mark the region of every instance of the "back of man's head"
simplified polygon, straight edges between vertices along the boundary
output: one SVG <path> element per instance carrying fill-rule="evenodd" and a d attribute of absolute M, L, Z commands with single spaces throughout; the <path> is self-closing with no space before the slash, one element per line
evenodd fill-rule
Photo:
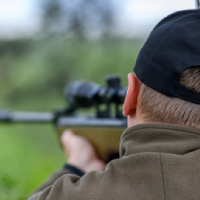
<path fill-rule="evenodd" d="M 200 129 L 200 105 L 178 98 L 174 97 L 170 97 L 163 94 L 154 90 L 142 83 L 139 98 L 139 104 L 140 112 L 143 118 L 147 122 L 161 122 L 175 124 L 185 125 Z M 181 74 L 181 78 L 179 82 L 188 88 L 194 89 L 195 91 L 200 92 L 200 67 L 194 67 L 184 70 Z"/>
<path fill-rule="evenodd" d="M 142 83 L 141 84 L 139 99 L 139 106 L 141 115 L 146 122 L 160 122 L 184 125 L 195 127 L 200 129 L 200 50 L 200 10 L 188 10 L 174 13 L 161 21 L 152 32 L 140 53 L 134 69 L 136 75 Z"/>

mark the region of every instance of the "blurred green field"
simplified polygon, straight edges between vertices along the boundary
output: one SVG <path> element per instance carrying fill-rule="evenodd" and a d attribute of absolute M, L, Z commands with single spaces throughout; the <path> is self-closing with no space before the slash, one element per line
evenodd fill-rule
<path fill-rule="evenodd" d="M 24 41 L 6 42 L 0 41 L 0 109 L 7 108 L 12 110 L 33 111 L 51 111 L 58 107 L 66 105 L 66 103 L 62 94 L 65 85 L 74 80 L 85 79 L 94 81 L 101 84 L 105 84 L 104 77 L 110 74 L 119 74 L 122 78 L 123 85 L 127 85 L 127 74 L 131 72 L 140 48 L 144 41 L 134 40 L 106 40 L 98 41 L 70 40 L 64 37 L 55 36 Z M 0 124 L 0 200 L 22 200 L 29 194 L 53 172 L 60 169 L 65 162 L 65 158 L 58 143 L 55 133 L 51 125 L 24 125 L 22 124 L 9 126 Z"/>

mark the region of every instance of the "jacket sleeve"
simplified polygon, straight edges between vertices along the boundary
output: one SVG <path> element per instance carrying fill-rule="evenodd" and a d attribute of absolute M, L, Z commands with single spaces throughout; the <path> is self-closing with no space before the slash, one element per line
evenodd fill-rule
<path fill-rule="evenodd" d="M 83 200 L 90 199 L 94 200 L 107 199 L 123 199 L 126 194 L 130 192 L 130 188 L 127 185 L 127 180 L 130 179 L 130 175 L 129 170 L 124 170 L 124 165 L 118 164 L 116 159 L 107 165 L 105 171 L 91 171 L 87 173 L 82 177 L 76 175 L 70 174 L 66 174 L 57 179 L 52 185 L 37 193 L 31 196 L 28 200 L 79 200 L 79 199 Z M 120 188 L 119 185 L 119 180 L 120 182 Z M 132 192 L 132 186 L 131 189 Z"/>
<path fill-rule="evenodd" d="M 81 177 L 84 175 L 84 172 L 83 172 L 77 168 L 73 166 L 66 164 L 63 169 L 51 175 L 49 179 L 43 184 L 33 193 L 30 195 L 33 196 L 36 194 L 41 192 L 47 188 L 53 185 L 55 181 L 62 177 L 63 176 L 67 174 L 77 175 Z"/>
<path fill-rule="evenodd" d="M 105 200 L 106 196 L 110 193 L 102 191 L 110 191 L 113 189 L 113 185 L 115 182 L 113 178 L 111 177 L 114 175 L 111 163 L 109 168 L 108 167 L 106 171 L 92 171 L 87 173 L 82 177 L 72 174 L 66 174 L 57 179 L 53 184 L 43 190 L 37 190 L 39 191 L 31 196 L 30 196 L 28 200 L 72 200 L 83 199 L 81 200 L 88 199 L 99 200 L 100 195 L 103 198 L 100 198 Z"/>
<path fill-rule="evenodd" d="M 39 187 L 39 188 L 32 194 L 37 193 L 44 190 L 45 189 L 50 186 L 53 185 L 54 182 L 61 177 L 66 174 L 72 174 L 74 173 L 68 170 L 63 170 L 65 169 L 61 170 L 57 172 L 56 172 L 49 177 L 47 181 L 40 186 Z"/>
<path fill-rule="evenodd" d="M 91 191 L 95 191 L 97 189 L 91 188 L 94 186 L 91 186 L 91 182 L 95 182 L 96 177 L 98 172 L 93 171 L 84 175 L 82 178 L 79 176 L 71 174 L 66 174 L 57 179 L 53 184 L 53 185 L 48 184 L 48 181 L 43 190 L 37 190 L 37 193 L 35 193 L 27 199 L 30 200 L 62 200 L 67 199 L 65 200 L 79 199 L 83 199 L 84 194 L 85 195 L 91 195 Z M 51 177 L 49 180 L 52 184 L 54 178 Z M 53 176 L 57 177 L 56 173 Z M 49 187 L 46 185 L 50 185 Z"/>

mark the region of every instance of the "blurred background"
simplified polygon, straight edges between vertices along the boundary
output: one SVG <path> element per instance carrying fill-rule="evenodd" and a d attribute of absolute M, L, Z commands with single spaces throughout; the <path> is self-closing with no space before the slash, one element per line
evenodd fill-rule
<path fill-rule="evenodd" d="M 100 84 L 105 84 L 104 77 L 111 74 L 117 74 L 121 76 L 123 85 L 127 85 L 127 74 L 131 73 L 139 51 L 153 27 L 165 16 L 175 11 L 195 8 L 195 0 L 126 0 L 77 0 L 73 1 L 67 0 L 0 0 L 0 109 L 8 108 L 12 110 L 31 111 L 51 111 L 58 107 L 66 105 L 63 95 L 64 86 L 72 81 L 81 79 L 94 81 Z M 0 200 L 22 200 L 29 194 L 53 172 L 62 168 L 65 162 L 65 158 L 60 147 L 54 131 L 52 125 L 14 125 L 10 126 L 0 125 Z"/>

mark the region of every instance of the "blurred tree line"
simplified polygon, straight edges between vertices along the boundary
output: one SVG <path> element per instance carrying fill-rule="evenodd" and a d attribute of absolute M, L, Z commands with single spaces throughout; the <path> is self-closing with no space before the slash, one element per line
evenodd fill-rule
<path fill-rule="evenodd" d="M 31 38 L 11 40 L 0 40 L 0 107 L 10 107 L 24 109 L 46 109 L 50 109 L 56 104 L 64 104 L 62 92 L 66 84 L 75 79 L 89 79 L 104 85 L 104 77 L 108 74 L 120 74 L 123 79 L 123 83 L 126 84 L 126 77 L 133 65 L 142 42 L 134 40 L 125 40 L 116 36 L 115 30 L 116 22 L 117 7 L 114 0 L 79 0 L 75 1 L 65 0 L 45 0 L 37 6 L 42 7 L 41 31 Z"/>
<path fill-rule="evenodd" d="M 61 32 L 66 33 L 74 37 L 82 38 L 86 38 L 96 36 L 100 36 L 104 38 L 110 37 L 114 34 L 113 30 L 115 26 L 115 22 L 116 6 L 115 2 L 112 0 L 80 0 L 76 1 L 64 0 L 45 0 L 42 5 L 43 15 L 43 27 L 45 31 L 50 32 Z"/>

